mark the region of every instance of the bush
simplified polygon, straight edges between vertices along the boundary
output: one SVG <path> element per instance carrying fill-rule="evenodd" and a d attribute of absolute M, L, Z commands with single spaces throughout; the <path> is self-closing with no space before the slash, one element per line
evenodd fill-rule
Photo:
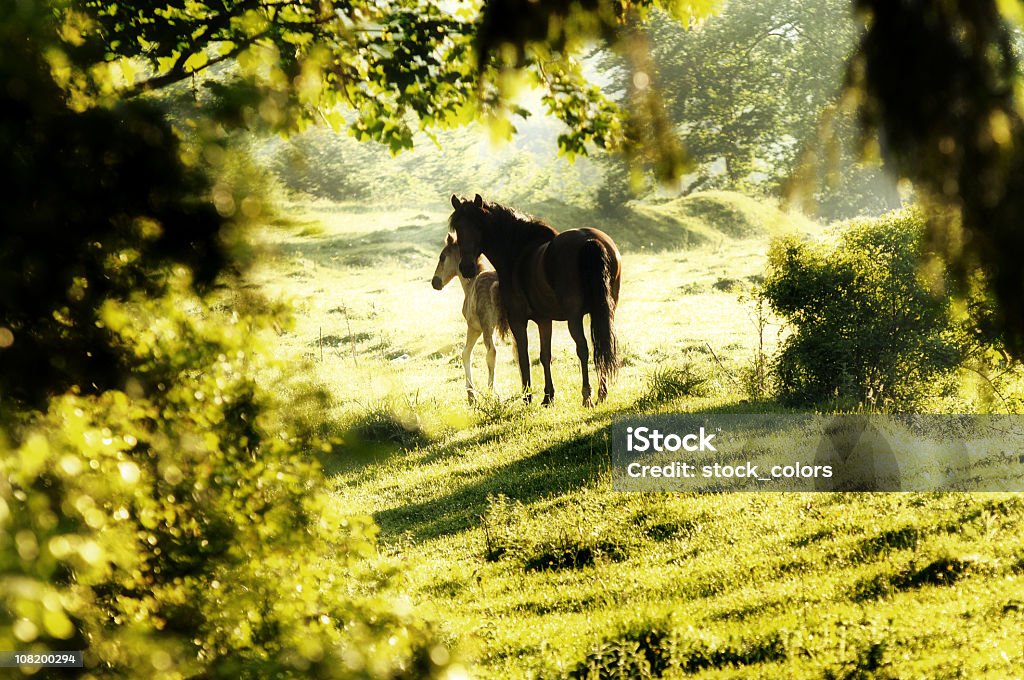
<path fill-rule="evenodd" d="M 105 299 L 125 299 L 135 290 L 157 295 L 164 289 L 165 273 L 174 267 L 188 267 L 198 289 L 213 282 L 228 261 L 231 228 L 208 199 L 211 183 L 197 168 L 182 162 L 180 140 L 155 106 L 137 100 L 77 112 L 67 106 L 68 95 L 54 79 L 52 65 L 45 55 L 59 53 L 52 43 L 58 32 L 49 3 L 0 3 L 0 109 L 7 113 L 0 119 L 0 170 L 6 180 L 0 184 L 0 203 L 4 210 L 0 249 L 0 398 L 42 408 L 48 396 L 73 388 L 95 392 L 119 387 L 124 368 L 95 312 Z"/>
<path fill-rule="evenodd" d="M 324 445 L 290 419 L 271 376 L 283 374 L 259 339 L 270 327 L 258 317 L 218 315 L 200 301 L 182 294 L 155 302 L 109 303 L 101 315 L 132 361 L 134 377 L 124 391 L 108 390 L 95 396 L 64 395 L 17 429 L 17 444 L 0 444 L 0 644 L 5 649 L 86 649 L 86 666 L 96 676 L 176 678 L 351 677 L 429 676 L 438 669 L 430 659 L 436 643 L 432 630 L 405 607 L 380 596 L 374 581 L 359 574 L 363 557 L 373 554 L 377 528 L 369 517 L 343 517 L 333 514 L 323 477 L 309 452 Z"/>
<path fill-rule="evenodd" d="M 949 299 L 935 293 L 919 270 L 920 255 L 925 226 L 922 214 L 913 209 L 850 223 L 833 249 L 787 240 L 774 243 L 769 255 L 769 272 L 762 292 L 774 311 L 786 319 L 794 332 L 784 341 L 773 367 L 782 400 L 803 405 L 831 402 L 847 406 L 855 404 L 905 406 L 933 394 L 946 373 L 957 366 L 963 354 L 962 334 L 951 314 Z"/>

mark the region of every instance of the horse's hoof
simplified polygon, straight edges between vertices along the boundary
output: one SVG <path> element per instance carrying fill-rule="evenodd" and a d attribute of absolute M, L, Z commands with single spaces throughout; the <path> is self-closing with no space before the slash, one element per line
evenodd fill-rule
<path fill-rule="evenodd" d="M 523 399 L 524 403 L 529 404 L 532 402 L 532 394 L 528 392 L 523 395 Z"/>
<path fill-rule="evenodd" d="M 469 405 L 474 405 L 476 400 L 474 391 L 467 391 L 467 397 Z"/>
<path fill-rule="evenodd" d="M 554 404 L 554 395 L 548 395 L 546 394 L 543 399 L 542 404 L 544 406 L 550 406 Z"/>
<path fill-rule="evenodd" d="M 592 408 L 594 407 L 594 403 L 591 397 L 589 396 L 588 396 L 583 399 L 583 406 L 586 408 Z"/>

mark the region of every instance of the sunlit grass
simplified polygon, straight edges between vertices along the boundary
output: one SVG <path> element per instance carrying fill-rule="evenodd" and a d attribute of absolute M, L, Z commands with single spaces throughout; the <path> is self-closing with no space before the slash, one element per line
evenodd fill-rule
<path fill-rule="evenodd" d="M 467 404 L 461 358 L 464 330 L 458 286 L 435 292 L 428 283 L 444 237 L 446 211 L 359 212 L 324 205 L 295 207 L 297 228 L 273 227 L 262 234 L 273 253 L 254 274 L 263 289 L 292 301 L 296 328 L 280 337 L 281 352 L 296 355 L 296 372 L 309 370 L 330 389 L 331 402 L 317 417 L 336 426 L 343 441 L 323 458 L 335 484 L 334 500 L 344 513 L 372 515 L 381 528 L 377 566 L 400 570 L 400 586 L 457 646 L 476 677 L 574 677 L 626 668 L 633 677 L 657 671 L 669 676 L 817 678 L 892 677 L 1011 677 L 1024 663 L 1019 631 L 1024 623 L 1024 501 L 996 494 L 624 494 L 611 490 L 609 426 L 614 414 L 629 411 L 758 409 L 740 385 L 758 342 L 754 310 L 740 292 L 763 271 L 768 236 L 707 238 L 700 246 L 655 252 L 626 249 L 618 325 L 624 364 L 607 402 L 592 410 L 581 407 L 579 367 L 565 326 L 556 324 L 553 369 L 558 398 L 552 408 L 523 404 L 510 346 L 499 343 L 497 394 L 483 393 L 476 406 Z M 487 382 L 482 349 L 474 366 L 478 389 Z M 769 326 L 764 338 L 769 353 L 778 343 L 778 326 Z M 406 226 L 402 242 L 380 232 Z M 769 212 L 768 234 L 778 233 L 777 212 Z M 533 365 L 534 392 L 539 396 L 543 374 Z M 740 289 L 719 290 L 722 279 L 737 281 Z M 369 442 L 373 456 L 355 455 Z"/>

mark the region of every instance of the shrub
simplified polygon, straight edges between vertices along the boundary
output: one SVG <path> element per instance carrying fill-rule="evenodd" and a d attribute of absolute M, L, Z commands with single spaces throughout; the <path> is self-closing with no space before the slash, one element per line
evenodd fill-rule
<path fill-rule="evenodd" d="M 47 55 L 58 53 L 52 43 L 58 32 L 49 3 L 1 3 L 0 8 L 0 109 L 8 113 L 0 120 L 0 169 L 6 180 L 0 184 L 0 201 L 4 211 L 0 244 L 0 398 L 42 408 L 48 396 L 73 388 L 95 392 L 118 387 L 124 375 L 118 354 L 112 350 L 109 331 L 98 322 L 96 310 L 107 299 L 126 299 L 137 290 L 156 295 L 164 290 L 165 272 L 174 267 L 187 267 L 197 288 L 210 284 L 223 269 L 237 238 L 207 197 L 212 188 L 207 177 L 181 160 L 181 145 L 175 133 L 155 106 L 137 100 L 80 111 L 70 109 Z"/>
<path fill-rule="evenodd" d="M 710 391 L 709 378 L 705 371 L 697 365 L 688 362 L 683 364 L 658 367 L 650 376 L 647 382 L 646 390 L 636 403 L 638 408 L 645 409 L 662 405 L 681 397 L 698 397 L 707 396 Z"/>
<path fill-rule="evenodd" d="M 430 628 L 405 607 L 379 595 L 378 583 L 360 574 L 363 557 L 373 554 L 377 528 L 369 517 L 343 517 L 335 514 L 311 451 L 325 445 L 292 419 L 276 375 L 286 375 L 261 338 L 270 336 L 270 324 L 261 317 L 216 312 L 196 298 L 180 292 L 172 298 L 105 304 L 100 317 L 118 340 L 133 375 L 123 390 L 107 390 L 96 395 L 64 395 L 14 429 L 18 442 L 0 445 L 0 646 L 7 649 L 86 649 L 86 666 L 95 677 L 213 678 L 429 676 L 438 669 L 430 657 L 436 641 Z"/>
<path fill-rule="evenodd" d="M 349 424 L 347 435 L 348 445 L 345 449 L 354 454 L 360 453 L 364 455 L 373 452 L 378 453 L 395 449 L 412 449 L 426 444 L 430 440 L 423 430 L 417 414 L 413 408 L 401 409 L 391 402 L 386 400 L 373 403 L 360 412 Z"/>
<path fill-rule="evenodd" d="M 631 631 L 616 639 L 608 640 L 598 645 L 565 676 L 570 679 L 600 680 L 625 677 L 642 679 L 694 674 L 709 669 L 742 668 L 786 660 L 788 654 L 785 642 L 778 633 L 770 633 L 745 639 L 727 640 L 708 639 L 700 635 L 681 636 L 676 631 L 666 630 L 659 626 Z M 759 674 L 747 672 L 744 677 L 757 677 Z"/>
<path fill-rule="evenodd" d="M 784 342 L 773 367 L 783 401 L 799 404 L 818 404 L 830 401 L 842 404 L 907 405 L 933 393 L 941 377 L 959 364 L 962 354 L 961 334 L 952 317 L 948 299 L 934 292 L 919 270 L 924 224 L 921 212 L 911 209 L 849 224 L 834 249 L 788 240 L 774 243 L 769 255 L 769 272 L 762 291 L 773 310 L 787 320 L 793 332 Z"/>

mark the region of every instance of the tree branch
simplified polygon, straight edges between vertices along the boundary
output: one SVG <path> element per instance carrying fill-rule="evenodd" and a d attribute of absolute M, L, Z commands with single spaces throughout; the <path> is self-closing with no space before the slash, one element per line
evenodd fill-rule
<path fill-rule="evenodd" d="M 130 98 L 168 86 L 186 79 L 211 67 L 222 62 L 235 57 L 250 46 L 265 34 L 260 34 L 244 42 L 236 44 L 235 48 L 226 53 L 209 60 L 201 67 L 193 71 L 185 71 L 183 66 L 186 59 L 192 52 L 182 53 L 176 61 L 171 70 L 164 74 L 140 82 L 121 92 L 124 97 Z"/>

